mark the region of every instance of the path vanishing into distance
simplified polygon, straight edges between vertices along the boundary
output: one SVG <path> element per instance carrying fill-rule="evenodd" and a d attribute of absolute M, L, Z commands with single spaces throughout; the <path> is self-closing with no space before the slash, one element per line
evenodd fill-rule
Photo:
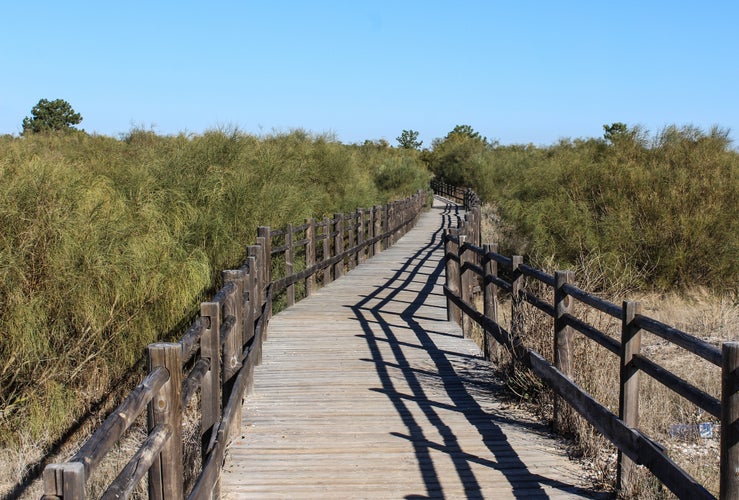
<path fill-rule="evenodd" d="M 221 496 L 228 499 L 260 498 L 610 498 L 589 488 L 583 468 L 567 458 L 563 445 L 542 425 L 498 398 L 501 388 L 492 367 L 472 340 L 464 338 L 458 325 L 448 321 L 442 287 L 444 280 L 442 231 L 456 222 L 458 208 L 437 198 L 432 209 L 422 215 L 417 225 L 396 244 L 271 319 L 261 365 L 255 369 L 255 390 L 245 401 L 241 434 L 230 444 L 221 478 Z"/>

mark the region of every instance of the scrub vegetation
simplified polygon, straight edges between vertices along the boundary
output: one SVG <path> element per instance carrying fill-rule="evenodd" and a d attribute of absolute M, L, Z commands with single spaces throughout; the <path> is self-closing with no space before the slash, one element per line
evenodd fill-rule
<path fill-rule="evenodd" d="M 156 340 L 177 338 L 198 310 L 200 302 L 217 287 L 221 270 L 242 265 L 247 245 L 253 244 L 258 225 L 278 226 L 382 203 L 427 187 L 430 176 L 417 151 L 392 148 L 385 143 L 345 145 L 328 136 L 319 136 L 300 131 L 258 137 L 235 130 L 213 130 L 200 135 L 161 136 L 138 128 L 117 139 L 73 131 L 0 137 L 0 225 L 2 232 L 0 246 L 0 448 L 15 447 L 31 442 L 42 448 L 65 432 L 90 406 L 141 359 L 145 345 Z"/>
<path fill-rule="evenodd" d="M 199 135 L 163 136 L 138 128 L 118 138 L 91 135 L 72 129 L 0 137 L 0 228 L 0 444 L 0 461 L 14 464 L 0 482 L 19 481 L 29 460 L 38 459 L 85 414 L 89 414 L 102 394 L 110 394 L 141 360 L 144 347 L 152 341 L 177 338 L 218 284 L 221 270 L 240 266 L 260 224 L 275 227 L 397 199 L 427 187 L 431 173 L 453 185 L 473 187 L 487 204 L 501 253 L 526 255 L 526 261 L 543 269 L 576 269 L 580 286 L 617 302 L 636 291 L 643 295 L 681 292 L 683 297 L 705 296 L 704 304 L 720 303 L 721 333 L 715 325 L 700 335 L 712 340 L 725 333 L 736 336 L 737 288 L 739 281 L 739 153 L 731 147 L 727 130 L 669 126 L 652 137 L 641 128 L 617 123 L 605 127 L 603 138 L 562 140 L 552 146 L 500 145 L 462 124 L 421 152 L 417 131 L 403 130 L 396 149 L 383 140 L 351 145 L 300 130 L 257 137 L 237 130 L 212 130 Z M 584 347 L 578 358 L 588 379 L 578 381 L 598 396 L 607 386 L 601 358 Z M 583 454 L 596 455 L 604 446 L 588 427 L 573 423 Z M 508 384 L 519 393 L 542 395 L 535 381 L 508 380 Z M 527 341 L 551 349 L 549 327 Z M 697 419 L 692 409 L 678 410 L 670 421 Z M 665 435 L 667 422 L 646 425 L 657 436 Z M 603 476 L 608 476 L 608 460 L 599 461 Z M 687 319 L 679 328 L 699 328 Z M 648 405 L 666 407 L 665 398 Z"/>
<path fill-rule="evenodd" d="M 452 184 L 473 187 L 484 201 L 492 203 L 507 229 L 501 238 L 502 249 L 509 253 L 520 253 L 540 264 L 552 260 L 562 269 L 596 259 L 606 271 L 604 284 L 626 282 L 632 287 L 664 291 L 702 286 L 722 292 L 736 292 L 739 276 L 739 218 L 737 214 L 739 195 L 739 153 L 731 147 L 727 131 L 716 127 L 707 132 L 691 126 L 681 127 L 669 126 L 652 137 L 643 129 L 616 123 L 605 127 L 604 138 L 563 140 L 549 147 L 519 145 L 501 146 L 486 140 L 467 126 L 458 127 L 443 139 L 436 140 L 428 159 L 432 171 Z"/>
<path fill-rule="evenodd" d="M 500 243 L 501 253 L 525 255 L 525 261 L 552 274 L 557 269 L 573 269 L 577 285 L 619 305 L 624 299 L 641 301 L 644 313 L 715 345 L 739 338 L 739 217 L 739 153 L 731 147 L 727 131 L 717 128 L 706 132 L 693 127 L 668 127 L 652 137 L 639 128 L 616 123 L 605 127 L 604 138 L 565 140 L 548 147 L 496 145 L 463 125 L 436 142 L 426 158 L 436 175 L 455 185 L 473 187 L 485 201 L 483 241 Z M 643 373 L 640 384 L 640 429 L 665 445 L 668 455 L 716 496 L 719 485 L 718 431 L 709 440 L 698 436 L 697 431 L 681 436 L 675 428 L 697 428 L 700 423 L 718 430 L 717 420 Z M 618 359 L 585 337 L 576 333 L 572 350 L 575 382 L 612 411 L 618 412 Z M 714 397 L 720 397 L 720 370 L 692 354 L 653 335 L 644 332 L 641 353 Z M 609 489 L 615 482 L 616 450 L 579 416 L 572 414 L 565 425 L 574 441 L 573 453 L 586 459 L 590 476 Z M 553 392 L 500 347 L 492 356 L 512 396 L 547 419 L 552 417 Z M 533 307 L 525 307 L 526 329 L 522 334 L 523 343 L 553 361 L 553 321 Z M 624 498 L 666 499 L 674 497 L 645 470 L 641 469 L 631 492 L 620 492 Z M 594 309 L 575 305 L 575 315 L 619 340 L 621 323 Z M 511 315 L 509 297 L 501 293 L 500 322 L 508 329 Z M 538 292 L 552 301 L 551 290 L 543 286 Z"/>

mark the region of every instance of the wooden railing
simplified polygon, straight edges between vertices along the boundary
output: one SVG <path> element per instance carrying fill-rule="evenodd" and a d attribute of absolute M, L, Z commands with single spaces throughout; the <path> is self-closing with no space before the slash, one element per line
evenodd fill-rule
<path fill-rule="evenodd" d="M 308 297 L 318 284 L 324 285 L 339 277 L 358 263 L 388 247 L 412 227 L 424 208 L 426 194 L 420 191 L 415 195 L 403 200 L 317 222 L 311 219 L 300 225 L 277 230 L 259 226 L 256 244 L 248 247 L 248 257 L 240 269 L 223 271 L 223 286 L 210 301 L 201 304 L 200 315 L 178 342 L 148 345 L 148 372 L 142 381 L 111 414 L 68 462 L 46 466 L 43 476 L 45 499 L 85 499 L 87 482 L 103 459 L 140 415 L 147 410 L 148 437 L 101 497 L 108 499 L 128 498 L 146 474 L 149 497 L 159 499 L 205 499 L 218 497 L 220 473 L 228 440 L 240 432 L 242 399 L 252 388 L 254 367 L 260 363 L 262 344 L 266 337 L 268 324 L 276 299 L 284 295 L 284 306 L 293 305 L 297 296 Z M 185 463 L 183 448 L 183 410 L 195 404 L 199 422 L 201 466 L 190 489 L 183 483 Z"/>
<path fill-rule="evenodd" d="M 433 179 L 431 182 L 431 188 L 434 193 L 435 194 L 463 206 L 466 210 L 470 210 L 474 207 L 480 207 L 480 200 L 476 192 L 469 188 L 461 188 L 444 182 L 444 181 Z"/>
<path fill-rule="evenodd" d="M 632 485 L 635 465 L 643 465 L 660 481 L 680 498 L 714 498 L 706 489 L 668 457 L 662 446 L 645 435 L 638 429 L 639 374 L 647 374 L 700 408 L 720 420 L 720 499 L 739 499 L 739 342 L 725 342 L 720 349 L 684 332 L 643 315 L 638 302 L 623 302 L 621 307 L 574 286 L 574 274 L 570 271 L 559 271 L 552 275 L 524 264 L 521 256 L 507 257 L 498 253 L 493 245 L 481 245 L 479 204 L 467 205 L 468 213 L 458 227 L 447 230 L 444 236 L 446 273 L 445 293 L 449 318 L 461 325 L 465 334 L 469 334 L 472 322 L 478 324 L 484 332 L 483 345 L 487 356 L 488 345 L 496 342 L 506 347 L 515 359 L 527 367 L 556 393 L 553 422 L 557 429 L 567 405 L 574 409 L 619 450 L 617 468 L 617 486 L 625 491 Z M 619 379 L 619 411 L 616 415 L 571 380 L 574 370 L 571 348 L 574 332 L 579 332 L 620 359 L 620 372 L 612 374 Z M 721 368 L 722 393 L 720 401 L 654 362 L 640 351 L 642 330 L 652 333 L 700 357 Z M 550 363 L 541 354 L 523 345 L 524 317 L 522 309 L 525 302 L 555 319 L 552 337 L 554 348 L 554 364 Z M 621 321 L 621 339 L 617 340 L 572 315 L 574 300 Z M 511 295 L 510 331 L 506 331 L 498 321 L 496 295 L 500 289 Z M 528 290 L 525 282 L 528 277 L 554 290 L 552 303 Z M 439 194 L 459 203 L 464 190 L 455 190 L 449 186 L 441 186 Z M 483 312 L 475 307 L 474 293 L 482 294 Z"/>

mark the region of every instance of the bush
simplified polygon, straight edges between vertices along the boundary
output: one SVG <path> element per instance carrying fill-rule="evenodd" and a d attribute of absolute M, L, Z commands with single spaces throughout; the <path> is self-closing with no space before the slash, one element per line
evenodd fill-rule
<path fill-rule="evenodd" d="M 0 387 L 0 442 L 6 445 L 18 436 L 13 429 L 30 429 L 33 439 L 58 436 L 91 401 L 109 389 L 107 385 L 134 365 L 146 344 L 156 340 L 177 338 L 208 294 L 216 288 L 221 270 L 240 266 L 260 224 L 281 227 L 287 223 L 372 205 L 391 197 L 409 195 L 427 178 L 423 164 L 414 160 L 416 152 L 400 153 L 394 149 L 371 151 L 300 131 L 258 138 L 235 130 L 210 131 L 196 136 L 160 136 L 144 130 L 133 130 L 120 140 L 81 133 L 0 138 L 0 172 L 6 181 L 0 191 L 0 222 L 4 232 L 0 245 L 0 294 L 5 301 L 0 311 Z M 376 165 L 392 165 L 399 173 L 375 182 Z"/>
<path fill-rule="evenodd" d="M 496 205 L 502 217 L 519 236 L 509 241 L 527 241 L 526 245 L 518 248 L 503 248 L 508 252 L 524 253 L 536 260 L 555 255 L 561 268 L 573 266 L 592 255 L 608 263 L 612 281 L 619 282 L 626 276 L 636 285 L 664 290 L 700 286 L 721 290 L 735 290 L 738 282 L 739 222 L 736 217 L 736 201 L 739 197 L 739 154 L 730 148 L 727 131 L 717 128 L 704 132 L 694 127 L 666 127 L 652 139 L 640 128 L 626 129 L 610 139 L 562 140 L 553 146 L 542 148 L 518 145 L 494 147 L 452 162 L 453 167 L 445 167 L 442 160 L 450 158 L 447 147 L 432 151 L 432 165 L 441 165 L 442 173 L 457 184 L 472 186 L 486 200 Z"/>

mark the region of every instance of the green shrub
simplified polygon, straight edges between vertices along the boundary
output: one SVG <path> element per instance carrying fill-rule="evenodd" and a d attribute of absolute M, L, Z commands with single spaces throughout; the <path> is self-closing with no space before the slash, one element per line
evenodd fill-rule
<path fill-rule="evenodd" d="M 139 359 L 146 344 L 162 338 L 175 339 L 209 293 L 216 289 L 221 269 L 239 267 L 244 260 L 246 246 L 253 243 L 258 224 L 280 227 L 288 223 L 376 204 L 389 198 L 407 195 L 424 183 L 427 175 L 414 150 L 403 154 L 394 149 L 371 152 L 301 131 L 262 137 L 253 136 L 234 130 L 209 131 L 201 135 L 159 136 L 146 130 L 133 130 L 119 140 L 81 133 L 0 138 L 0 172 L 4 181 L 0 194 L 0 223 L 4 229 L 0 247 L 0 336 L 0 412 L 0 443 L 14 440 L 14 428 L 30 429 L 36 438 L 59 435 L 84 408 Z M 398 165 L 399 174 L 376 183 L 375 168 L 382 165 Z"/>
<path fill-rule="evenodd" d="M 621 283 L 625 275 L 636 285 L 664 290 L 696 286 L 735 291 L 739 279 L 739 219 L 735 216 L 739 194 L 739 154 L 730 148 L 727 132 L 718 128 L 705 132 L 693 127 L 670 126 L 652 137 L 638 127 L 611 134 L 608 139 L 564 140 L 550 147 L 499 146 L 480 151 L 474 155 L 450 157 L 448 145 L 431 153 L 431 163 L 457 184 L 472 186 L 486 200 L 495 204 L 503 218 L 520 237 L 511 240 L 528 242 L 524 247 L 504 249 L 542 259 L 554 254 L 560 267 L 572 266 L 594 254 L 609 264 L 613 281 Z"/>

